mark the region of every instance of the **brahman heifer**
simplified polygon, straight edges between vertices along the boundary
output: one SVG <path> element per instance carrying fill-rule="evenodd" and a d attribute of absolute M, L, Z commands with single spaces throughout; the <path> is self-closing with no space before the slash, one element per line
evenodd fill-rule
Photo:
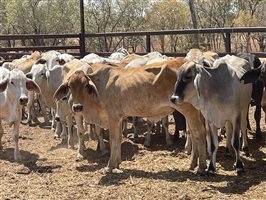
<path fill-rule="evenodd" d="M 190 168 L 193 169 L 197 166 L 197 160 L 199 157 L 199 173 L 205 173 L 206 165 L 206 150 L 205 129 L 200 112 L 189 103 L 185 103 L 179 106 L 172 103 L 170 99 L 176 80 L 176 69 L 181 66 L 184 62 L 183 58 L 178 58 L 162 66 L 139 68 L 132 68 L 128 69 L 116 67 L 104 66 L 98 70 L 91 74 L 86 75 L 83 71 L 77 71 L 65 82 L 59 87 L 54 96 L 56 100 L 62 99 L 70 93 L 72 94 L 73 100 L 72 110 L 76 113 L 83 112 L 86 121 L 92 123 L 109 130 L 109 140 L 111 153 L 107 168 L 107 172 L 119 168 L 121 160 L 122 124 L 122 120 L 129 116 L 134 116 L 145 117 L 153 121 L 158 120 L 165 116 L 170 114 L 176 109 L 182 113 L 186 118 L 192 134 L 193 142 L 192 162 Z M 78 151 L 78 157 L 83 158 L 83 149 L 79 144 Z M 83 137 L 80 131 L 78 131 L 79 142 Z"/>
<path fill-rule="evenodd" d="M 1 140 L 4 132 L 1 121 L 2 120 L 6 121 L 10 126 L 13 126 L 12 137 L 15 144 L 14 153 L 14 158 L 16 161 L 21 159 L 19 151 L 18 143 L 19 135 L 19 126 L 21 121 L 22 111 L 22 106 L 26 105 L 28 101 L 28 91 L 33 91 L 39 93 L 40 89 L 38 85 L 33 81 L 26 78 L 24 73 L 18 69 L 14 69 L 10 71 L 5 68 L 0 68 L 0 148 L 2 151 L 2 144 Z"/>
<path fill-rule="evenodd" d="M 215 61 L 212 68 L 207 67 L 191 62 L 187 62 L 178 70 L 176 83 L 173 96 L 171 98 L 172 102 L 176 103 L 178 106 L 185 102 L 191 103 L 195 107 L 200 110 L 210 126 L 214 147 L 208 171 L 212 173 L 216 170 L 216 154 L 218 147 L 217 128 L 222 128 L 227 124 L 228 126 L 227 131 L 228 137 L 231 137 L 231 131 L 233 130 L 231 143 L 235 151 L 236 159 L 236 170 L 237 174 L 241 174 L 244 170 L 244 166 L 241 160 L 239 151 L 240 149 L 240 129 L 245 140 L 247 128 L 247 123 L 246 118 L 248 110 L 248 106 L 251 98 L 252 84 L 246 85 L 240 83 L 240 78 L 246 71 L 250 69 L 250 64 L 244 59 L 234 56 L 226 56 Z"/>

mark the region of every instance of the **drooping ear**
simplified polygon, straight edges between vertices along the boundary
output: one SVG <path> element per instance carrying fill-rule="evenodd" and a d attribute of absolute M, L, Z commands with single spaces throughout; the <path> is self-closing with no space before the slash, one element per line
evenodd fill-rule
<path fill-rule="evenodd" d="M 29 79 L 26 81 L 26 89 L 30 91 L 34 91 L 36 93 L 41 93 L 41 90 L 39 86 L 33 81 Z"/>
<path fill-rule="evenodd" d="M 202 63 L 204 67 L 212 68 L 211 67 L 212 65 L 211 64 L 208 60 L 204 58 L 202 62 L 204 63 Z"/>
<path fill-rule="evenodd" d="M 95 85 L 91 80 L 88 75 L 85 76 L 87 80 L 87 84 L 86 87 L 85 87 L 89 95 L 93 96 L 95 98 L 99 97 L 98 96 L 98 91 Z"/>
<path fill-rule="evenodd" d="M 251 83 L 259 79 L 261 72 L 261 65 L 259 68 L 255 68 L 250 70 L 245 73 L 244 74 L 241 78 L 240 80 L 241 82 L 244 81 L 244 84 Z"/>
<path fill-rule="evenodd" d="M 44 59 L 41 58 L 38 60 L 37 61 L 35 64 L 45 64 L 47 61 Z"/>
<path fill-rule="evenodd" d="M 198 99 L 199 99 L 201 94 L 200 89 L 200 83 L 201 75 L 198 73 L 197 73 L 194 80 L 194 86 L 196 90 Z"/>
<path fill-rule="evenodd" d="M 7 87 L 8 82 L 8 78 L 5 79 L 0 82 L 0 93 L 5 91 Z"/>
<path fill-rule="evenodd" d="M 68 87 L 68 82 L 64 82 L 66 83 L 61 84 L 57 90 L 56 91 L 53 98 L 57 101 L 68 95 L 70 92 L 69 85 Z"/>

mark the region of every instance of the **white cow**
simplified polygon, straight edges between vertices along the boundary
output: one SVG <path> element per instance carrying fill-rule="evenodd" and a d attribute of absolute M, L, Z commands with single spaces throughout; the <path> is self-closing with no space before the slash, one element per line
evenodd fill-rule
<path fill-rule="evenodd" d="M 178 103 L 179 105 L 185 102 L 189 102 L 202 112 L 202 114 L 207 121 L 209 123 L 212 135 L 212 140 L 214 144 L 214 148 L 209 168 L 209 172 L 213 173 L 216 169 L 216 154 L 218 147 L 217 128 L 223 128 L 226 124 L 228 137 L 232 138 L 231 143 L 235 151 L 236 159 L 236 170 L 237 174 L 241 174 L 243 172 L 244 168 L 243 164 L 241 160 L 239 151 L 240 149 L 240 129 L 242 133 L 245 141 L 245 139 L 247 128 L 247 122 L 246 118 L 248 110 L 248 106 L 251 98 L 252 84 L 245 85 L 240 83 L 240 78 L 246 71 L 250 69 L 250 64 L 244 59 L 234 56 L 226 56 L 215 61 L 212 68 L 202 66 L 193 62 L 186 62 L 178 71 L 177 76 L 177 80 L 174 91 L 174 94 L 171 98 L 172 102 Z"/>
<path fill-rule="evenodd" d="M 1 122 L 2 118 L 4 120 L 12 126 L 13 126 L 12 137 L 14 141 L 15 145 L 14 152 L 14 158 L 16 161 L 21 159 L 19 151 L 18 143 L 19 133 L 19 126 L 21 121 L 22 111 L 22 106 L 26 105 L 28 101 L 28 91 L 33 91 L 39 93 L 40 89 L 38 85 L 33 81 L 27 78 L 23 72 L 17 69 L 13 69 L 12 72 L 5 68 L 0 68 L 0 126 L 0 149 L 2 149 L 1 141 L 4 131 Z"/>

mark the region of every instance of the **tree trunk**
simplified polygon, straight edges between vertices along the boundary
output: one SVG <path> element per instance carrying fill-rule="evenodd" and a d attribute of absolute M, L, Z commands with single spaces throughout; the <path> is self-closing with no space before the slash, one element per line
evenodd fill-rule
<path fill-rule="evenodd" d="M 189 0 L 188 2 L 190 10 L 192 23 L 193 29 L 197 29 L 198 28 L 197 23 L 196 15 L 194 5 L 194 0 Z M 194 34 L 194 46 L 195 48 L 199 48 L 199 43 L 198 34 Z"/>

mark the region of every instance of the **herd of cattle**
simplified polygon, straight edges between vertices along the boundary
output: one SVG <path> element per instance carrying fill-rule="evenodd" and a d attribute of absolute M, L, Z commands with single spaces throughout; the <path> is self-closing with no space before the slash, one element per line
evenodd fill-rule
<path fill-rule="evenodd" d="M 225 129 L 226 135 L 226 147 L 230 150 L 234 150 L 236 161 L 236 172 L 241 175 L 244 170 L 244 165 L 240 157 L 240 149 L 249 155 L 247 129 L 249 128 L 248 111 L 250 103 L 257 107 L 254 115 L 256 122 L 256 138 L 262 138 L 260 127 L 261 105 L 265 104 L 263 98 L 263 89 L 266 83 L 266 64 L 254 55 L 247 53 L 242 53 L 235 56 L 227 55 L 221 58 L 214 52 L 203 52 L 198 49 L 191 49 L 185 58 L 181 57 L 171 58 L 154 51 L 143 56 L 128 53 L 123 47 L 112 54 L 107 59 L 92 53 L 81 59 L 76 59 L 71 55 L 54 51 L 50 51 L 43 53 L 37 51 L 10 62 L 4 62 L 0 68 L 0 148 L 2 149 L 1 141 L 4 131 L 1 123 L 2 119 L 13 126 L 12 137 L 15 144 L 14 151 L 14 157 L 17 161 L 21 159 L 18 146 L 19 132 L 19 126 L 23 116 L 27 113 L 27 124 L 40 123 L 37 116 L 41 113 L 47 125 L 50 121 L 48 107 L 52 117 L 51 129 L 55 132 L 55 136 L 67 142 L 70 148 L 74 148 L 73 135 L 73 127 L 74 123 L 77 129 L 78 141 L 77 159 L 83 159 L 84 141 L 84 135 L 89 125 L 98 137 L 99 145 L 102 155 L 108 152 L 103 139 L 104 130 L 109 130 L 110 157 L 106 170 L 110 172 L 120 171 L 122 134 L 125 129 L 128 116 L 133 118 L 134 140 L 138 137 L 138 123 L 140 117 L 147 119 L 148 127 L 144 145 L 149 146 L 151 142 L 152 125 L 161 119 L 163 128 L 166 134 L 166 145 L 172 145 L 172 136 L 168 131 L 168 115 L 173 114 L 176 126 L 176 135 L 180 129 L 186 131 L 187 137 L 186 147 L 191 153 L 191 161 L 190 168 L 194 169 L 198 164 L 198 174 L 204 174 L 207 167 L 207 157 L 210 157 L 208 173 L 215 173 L 216 167 L 216 155 L 218 147 L 218 129 Z M 38 102 L 38 109 L 35 108 Z M 242 139 L 242 148 L 240 139 Z"/>

